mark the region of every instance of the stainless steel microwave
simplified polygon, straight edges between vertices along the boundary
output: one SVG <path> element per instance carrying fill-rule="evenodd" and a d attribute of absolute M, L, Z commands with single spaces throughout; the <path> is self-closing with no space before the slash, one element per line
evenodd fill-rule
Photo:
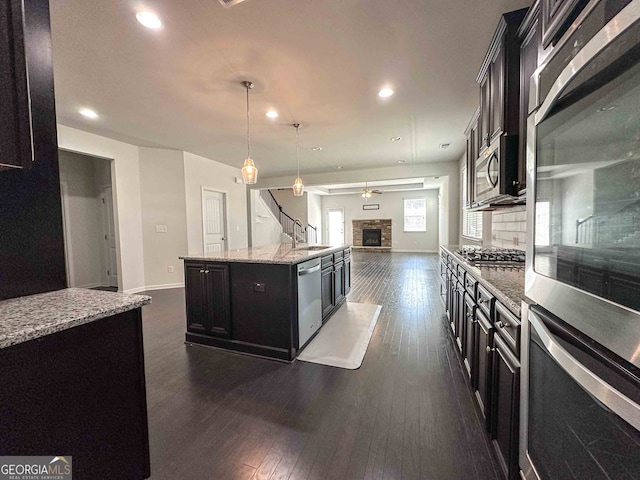
<path fill-rule="evenodd" d="M 581 23 L 532 77 L 532 91 L 538 107 L 529 117 L 527 134 L 527 184 L 528 228 L 525 295 L 540 306 L 636 367 L 640 367 L 640 0 L 601 0 L 590 2 L 582 15 Z"/>

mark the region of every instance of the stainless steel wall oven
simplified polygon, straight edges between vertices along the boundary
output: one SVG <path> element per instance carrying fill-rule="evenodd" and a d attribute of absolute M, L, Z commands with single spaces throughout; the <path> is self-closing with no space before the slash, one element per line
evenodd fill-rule
<path fill-rule="evenodd" d="M 531 104 L 536 107 L 527 122 L 527 184 L 528 230 L 525 295 L 537 304 L 523 318 L 523 359 L 520 464 L 525 478 L 560 479 L 640 478 L 640 418 L 638 373 L 640 369 L 640 0 L 591 0 L 569 31 L 531 80 Z M 612 458 L 618 459 L 620 470 L 613 466 Z"/>

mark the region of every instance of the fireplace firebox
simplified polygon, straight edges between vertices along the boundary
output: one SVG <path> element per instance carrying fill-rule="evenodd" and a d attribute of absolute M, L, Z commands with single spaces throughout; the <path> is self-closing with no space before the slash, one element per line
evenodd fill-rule
<path fill-rule="evenodd" d="M 382 229 L 363 229 L 362 234 L 362 246 L 382 246 Z"/>

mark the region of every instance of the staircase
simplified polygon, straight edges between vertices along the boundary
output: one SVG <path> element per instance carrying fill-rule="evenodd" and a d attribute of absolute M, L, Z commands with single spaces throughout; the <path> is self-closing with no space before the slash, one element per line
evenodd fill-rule
<path fill-rule="evenodd" d="M 270 210 L 281 225 L 283 230 L 283 234 L 290 239 L 295 238 L 297 243 L 302 243 L 313 244 L 317 243 L 317 228 L 310 225 L 304 226 L 300 221 L 293 218 L 283 211 L 282 207 L 277 201 L 269 189 L 265 190 L 259 190 L 260 197 Z"/>

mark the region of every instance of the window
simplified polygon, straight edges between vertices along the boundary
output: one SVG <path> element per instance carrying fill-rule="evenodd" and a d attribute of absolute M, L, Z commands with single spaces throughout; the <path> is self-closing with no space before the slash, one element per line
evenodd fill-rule
<path fill-rule="evenodd" d="M 550 201 L 537 201 L 535 209 L 536 218 L 535 229 L 535 247 L 541 247 L 550 246 Z"/>
<path fill-rule="evenodd" d="M 482 240 L 483 220 L 482 212 L 474 212 L 470 211 L 466 208 L 467 198 L 467 180 L 466 167 L 464 167 L 461 172 L 462 180 L 462 236 Z"/>
<path fill-rule="evenodd" d="M 404 232 L 426 232 L 426 198 L 404 198 Z"/>

